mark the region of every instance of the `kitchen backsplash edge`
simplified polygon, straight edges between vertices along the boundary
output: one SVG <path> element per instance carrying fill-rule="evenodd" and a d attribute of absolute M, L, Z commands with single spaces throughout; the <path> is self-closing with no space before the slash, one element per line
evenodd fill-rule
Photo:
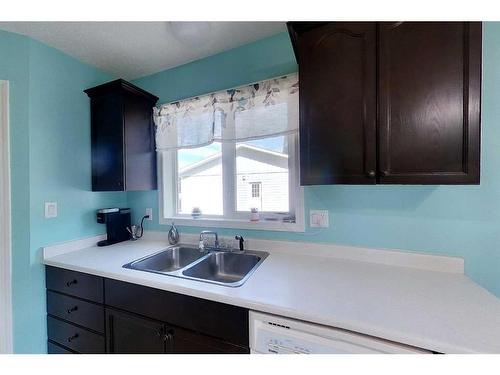
<path fill-rule="evenodd" d="M 286 252 L 296 255 L 331 257 L 354 261 L 361 261 L 392 266 L 406 267 L 433 271 L 464 274 L 464 259 L 460 257 L 430 254 L 392 249 L 380 249 L 359 247 L 326 243 L 316 243 L 310 242 L 271 240 L 252 238 L 245 238 L 245 249 L 267 251 L 271 253 L 276 252 Z M 105 238 L 105 234 L 47 246 L 43 248 L 43 258 L 47 259 L 59 255 L 95 246 L 97 242 Z M 169 246 L 166 232 L 160 231 L 145 231 L 143 238 L 138 241 L 165 241 L 165 247 Z M 186 244 L 198 244 L 199 238 L 198 234 L 181 233 L 180 242 Z M 221 241 L 228 243 L 235 240 L 231 237 L 220 236 Z M 120 246 L 120 243 L 112 246 Z"/>

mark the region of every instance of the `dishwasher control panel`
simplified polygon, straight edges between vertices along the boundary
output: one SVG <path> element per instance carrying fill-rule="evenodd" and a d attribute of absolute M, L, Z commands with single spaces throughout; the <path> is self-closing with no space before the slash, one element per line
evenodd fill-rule
<path fill-rule="evenodd" d="M 284 338 L 278 339 L 272 334 L 267 335 L 263 334 L 260 338 L 258 345 L 257 345 L 261 352 L 272 354 L 311 354 L 311 352 L 317 353 L 317 351 L 313 349 L 311 343 L 304 342 L 303 340 L 296 340 L 289 338 Z"/>
<path fill-rule="evenodd" d="M 431 353 L 425 350 L 357 333 L 335 328 L 258 312 L 250 311 L 249 318 L 249 331 L 251 353 L 258 354 L 343 354 L 358 353 L 362 354 L 393 353 Z"/>

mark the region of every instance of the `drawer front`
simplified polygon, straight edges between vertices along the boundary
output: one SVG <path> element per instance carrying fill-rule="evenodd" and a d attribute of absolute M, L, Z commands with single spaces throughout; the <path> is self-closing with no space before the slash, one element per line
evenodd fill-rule
<path fill-rule="evenodd" d="M 248 330 L 248 310 L 243 308 L 207 300 L 161 290 L 138 285 L 109 279 L 105 279 L 106 301 L 106 306 L 111 306 L 183 328 L 208 335 L 236 345 L 245 347 L 249 347 Z"/>
<path fill-rule="evenodd" d="M 64 346 L 79 353 L 88 354 L 94 354 L 105 353 L 105 340 L 103 336 L 89 331 L 58 319 L 48 316 L 47 318 L 48 338 L 56 343 Z"/>
<path fill-rule="evenodd" d="M 46 287 L 51 290 L 67 294 L 89 300 L 94 302 L 103 303 L 103 278 L 96 276 L 54 267 L 48 266 L 46 268 Z"/>
<path fill-rule="evenodd" d="M 104 308 L 102 306 L 76 298 L 64 295 L 51 291 L 47 291 L 47 313 L 54 316 L 71 322 L 104 334 Z"/>
<path fill-rule="evenodd" d="M 47 348 L 47 353 L 50 354 L 76 354 L 76 353 L 60 345 L 50 341 L 48 341 Z"/>

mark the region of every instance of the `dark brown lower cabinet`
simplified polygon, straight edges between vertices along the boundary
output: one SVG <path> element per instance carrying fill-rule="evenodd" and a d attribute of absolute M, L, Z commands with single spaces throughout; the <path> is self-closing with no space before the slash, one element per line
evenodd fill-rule
<path fill-rule="evenodd" d="M 66 348 L 79 353 L 92 354 L 98 354 L 105 353 L 105 341 L 103 336 L 78 326 L 69 323 L 51 316 L 48 316 L 47 321 L 47 328 L 49 340 L 51 340 L 62 345 Z"/>
<path fill-rule="evenodd" d="M 195 332 L 179 328 L 173 328 L 170 332 L 172 335 L 171 348 L 170 346 L 171 353 L 178 354 L 245 354 L 249 353 L 249 348 L 236 345 L 204 335 L 199 334 Z"/>
<path fill-rule="evenodd" d="M 108 353 L 127 354 L 161 354 L 167 352 L 167 341 L 169 338 L 166 331 L 166 326 L 164 323 L 126 313 L 120 312 L 110 309 L 106 309 L 106 325 L 107 323 L 106 344 Z"/>
<path fill-rule="evenodd" d="M 47 344 L 47 353 L 50 354 L 77 354 L 77 353 L 54 342 L 49 340 Z"/>
<path fill-rule="evenodd" d="M 245 353 L 249 352 L 246 348 L 231 344 L 206 335 L 176 327 L 151 319 L 112 309 L 106 309 L 107 339 L 107 352 L 118 354 L 161 354 L 165 353 L 178 354 L 215 354 Z"/>
<path fill-rule="evenodd" d="M 80 353 L 84 354 L 107 353 L 132 354 L 161 354 L 165 353 L 186 354 L 216 354 L 249 353 L 248 320 L 248 309 L 138 285 L 99 277 L 53 267 L 46 267 L 47 287 L 47 314 L 48 342 L 47 350 L 49 354 L 65 354 Z M 102 304 L 100 299 L 92 298 L 96 296 L 103 296 Z"/>

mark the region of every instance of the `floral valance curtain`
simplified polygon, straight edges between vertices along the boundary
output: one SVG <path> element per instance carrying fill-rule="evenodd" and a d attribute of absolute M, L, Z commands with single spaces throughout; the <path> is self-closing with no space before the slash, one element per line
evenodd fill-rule
<path fill-rule="evenodd" d="M 281 135 L 292 134 L 298 131 L 298 74 L 292 74 L 287 76 L 263 81 L 253 84 L 167 104 L 163 105 L 159 108 L 154 108 L 154 119 L 156 127 L 156 143 L 158 151 L 162 151 L 198 147 L 209 144 L 215 141 L 241 141 L 264 138 Z"/>

